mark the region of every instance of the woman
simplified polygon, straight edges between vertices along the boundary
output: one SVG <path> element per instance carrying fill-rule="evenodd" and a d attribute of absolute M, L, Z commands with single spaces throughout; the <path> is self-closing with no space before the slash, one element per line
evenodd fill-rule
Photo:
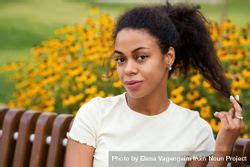
<path fill-rule="evenodd" d="M 67 135 L 69 139 L 66 157 L 66 166 L 102 167 L 111 166 L 122 161 L 129 160 L 124 157 L 112 156 L 112 161 L 109 162 L 112 151 L 179 151 L 187 157 L 192 157 L 196 155 L 201 155 L 204 157 L 213 156 L 213 158 L 224 157 L 230 153 L 236 140 L 244 126 L 241 107 L 236 100 L 231 94 L 230 87 L 227 82 L 221 65 L 218 59 L 207 29 L 205 25 L 205 20 L 198 9 L 183 5 L 172 6 L 168 4 L 164 6 L 148 7 L 141 7 L 130 10 L 120 17 L 114 31 L 114 44 L 115 48 L 113 56 L 117 62 L 117 69 L 118 75 L 127 92 L 117 96 L 104 98 L 97 97 L 81 107 L 77 114 L 71 129 Z M 233 107 L 227 112 L 221 112 L 214 115 L 221 120 L 222 126 L 215 142 L 212 131 L 208 123 L 200 117 L 198 112 L 187 109 L 175 104 L 169 99 L 167 94 L 166 85 L 172 73 L 176 70 L 186 75 L 191 68 L 199 71 L 211 84 L 216 89 L 225 97 L 230 99 Z M 185 166 L 226 166 L 226 161 L 214 161 L 191 159 L 174 165 Z"/>

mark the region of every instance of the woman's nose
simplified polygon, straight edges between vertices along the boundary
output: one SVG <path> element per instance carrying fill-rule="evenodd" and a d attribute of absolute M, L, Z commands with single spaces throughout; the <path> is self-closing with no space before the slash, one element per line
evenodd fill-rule
<path fill-rule="evenodd" d="M 133 75 L 137 73 L 138 71 L 138 69 L 136 63 L 132 61 L 127 61 L 127 63 L 125 67 L 125 71 L 126 75 Z"/>

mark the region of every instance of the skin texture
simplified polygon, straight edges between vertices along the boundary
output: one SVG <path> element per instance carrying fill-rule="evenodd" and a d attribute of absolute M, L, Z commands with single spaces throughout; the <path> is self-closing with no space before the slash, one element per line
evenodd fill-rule
<path fill-rule="evenodd" d="M 93 156 L 95 149 L 94 147 L 86 145 L 87 144 L 82 144 L 71 139 L 68 140 L 68 144 L 67 146 L 65 159 L 64 166 L 67 167 L 92 167 L 93 165 Z"/>
<path fill-rule="evenodd" d="M 125 28 L 118 33 L 115 42 L 115 50 L 113 55 L 117 62 L 117 69 L 118 75 L 127 92 L 126 96 L 127 102 L 131 109 L 146 115 L 155 115 L 161 113 L 168 107 L 169 103 L 166 86 L 167 82 L 169 68 L 173 63 L 175 59 L 175 51 L 171 46 L 166 54 L 162 54 L 156 38 L 150 35 L 146 30 Z M 232 108 L 228 112 L 222 111 L 215 116 L 220 119 L 222 123 L 222 126 L 217 137 L 216 141 L 215 154 L 212 156 L 225 157 L 226 155 L 230 155 L 234 144 L 242 129 L 244 129 L 244 123 L 242 120 L 235 118 L 235 114 L 242 115 L 242 109 L 233 96 L 230 100 L 232 104 Z M 66 154 L 65 167 L 72 166 L 91 167 L 93 162 L 93 155 L 96 148 L 79 143 L 69 139 Z M 213 167 L 226 166 L 226 162 L 220 161 L 190 161 L 185 165 L 191 167 L 196 167 L 209 166 Z M 142 82 L 139 88 L 131 90 L 126 86 L 125 82 L 133 80 L 142 81 Z M 218 153 L 219 151 L 223 151 L 223 153 Z"/>
<path fill-rule="evenodd" d="M 115 43 L 115 47 L 114 56 L 117 61 L 117 69 L 118 75 L 125 88 L 127 92 L 126 96 L 129 106 L 134 110 L 143 114 L 150 115 L 154 115 L 158 114 L 166 109 L 169 104 L 166 87 L 168 72 L 168 68 L 173 64 L 175 56 L 174 55 L 174 50 L 172 47 L 164 56 L 161 52 L 160 48 L 156 39 L 150 35 L 147 31 L 143 30 L 124 29 L 118 33 Z M 129 89 L 125 84 L 126 81 L 130 81 L 133 80 L 142 81 L 141 85 L 138 89 L 134 90 Z"/>

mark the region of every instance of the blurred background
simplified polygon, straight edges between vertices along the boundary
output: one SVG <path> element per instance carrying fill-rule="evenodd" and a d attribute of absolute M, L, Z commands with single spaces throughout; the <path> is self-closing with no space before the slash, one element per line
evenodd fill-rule
<path fill-rule="evenodd" d="M 116 75 L 109 81 L 102 78 L 103 67 L 103 60 L 108 59 L 112 50 L 112 39 L 110 38 L 115 21 L 120 14 L 127 10 L 136 6 L 159 4 L 165 4 L 164 0 L 41 0 L 0 0 L 0 104 L 20 108 L 40 110 L 46 112 L 69 113 L 75 114 L 80 106 L 95 96 L 111 96 L 124 91 Z M 249 126 L 250 122 L 250 84 L 250 41 L 249 37 L 250 27 L 250 19 L 249 0 L 169 0 L 170 4 L 182 2 L 200 6 L 201 11 L 211 23 L 209 26 L 218 54 L 223 62 L 227 76 L 231 80 L 234 94 L 239 94 L 245 110 L 247 129 L 241 136 L 246 138 L 250 138 Z M 173 78 L 169 85 L 171 92 L 171 97 L 174 102 L 183 106 L 200 111 L 201 116 L 209 122 L 216 134 L 221 125 L 212 115 L 215 111 L 227 110 L 230 104 L 211 88 L 209 84 L 198 74 L 192 77 L 186 82 L 182 82 L 180 78 Z M 114 64 L 110 62 L 108 66 L 112 68 Z"/>

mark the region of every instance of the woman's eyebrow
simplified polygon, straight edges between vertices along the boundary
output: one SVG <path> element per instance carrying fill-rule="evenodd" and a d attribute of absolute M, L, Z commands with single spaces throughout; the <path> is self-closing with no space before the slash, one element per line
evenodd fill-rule
<path fill-rule="evenodd" d="M 133 53 L 141 49 L 151 49 L 149 48 L 143 47 L 139 47 L 135 49 L 131 52 Z"/>
<path fill-rule="evenodd" d="M 124 54 L 120 51 L 116 50 L 115 49 L 112 55 L 115 55 L 115 53 L 123 55 Z"/>
<path fill-rule="evenodd" d="M 143 47 L 139 47 L 135 49 L 131 52 L 133 53 L 141 49 L 151 49 L 149 48 Z M 114 54 L 117 53 L 123 55 L 125 54 L 120 51 L 116 50 L 112 53 Z"/>

